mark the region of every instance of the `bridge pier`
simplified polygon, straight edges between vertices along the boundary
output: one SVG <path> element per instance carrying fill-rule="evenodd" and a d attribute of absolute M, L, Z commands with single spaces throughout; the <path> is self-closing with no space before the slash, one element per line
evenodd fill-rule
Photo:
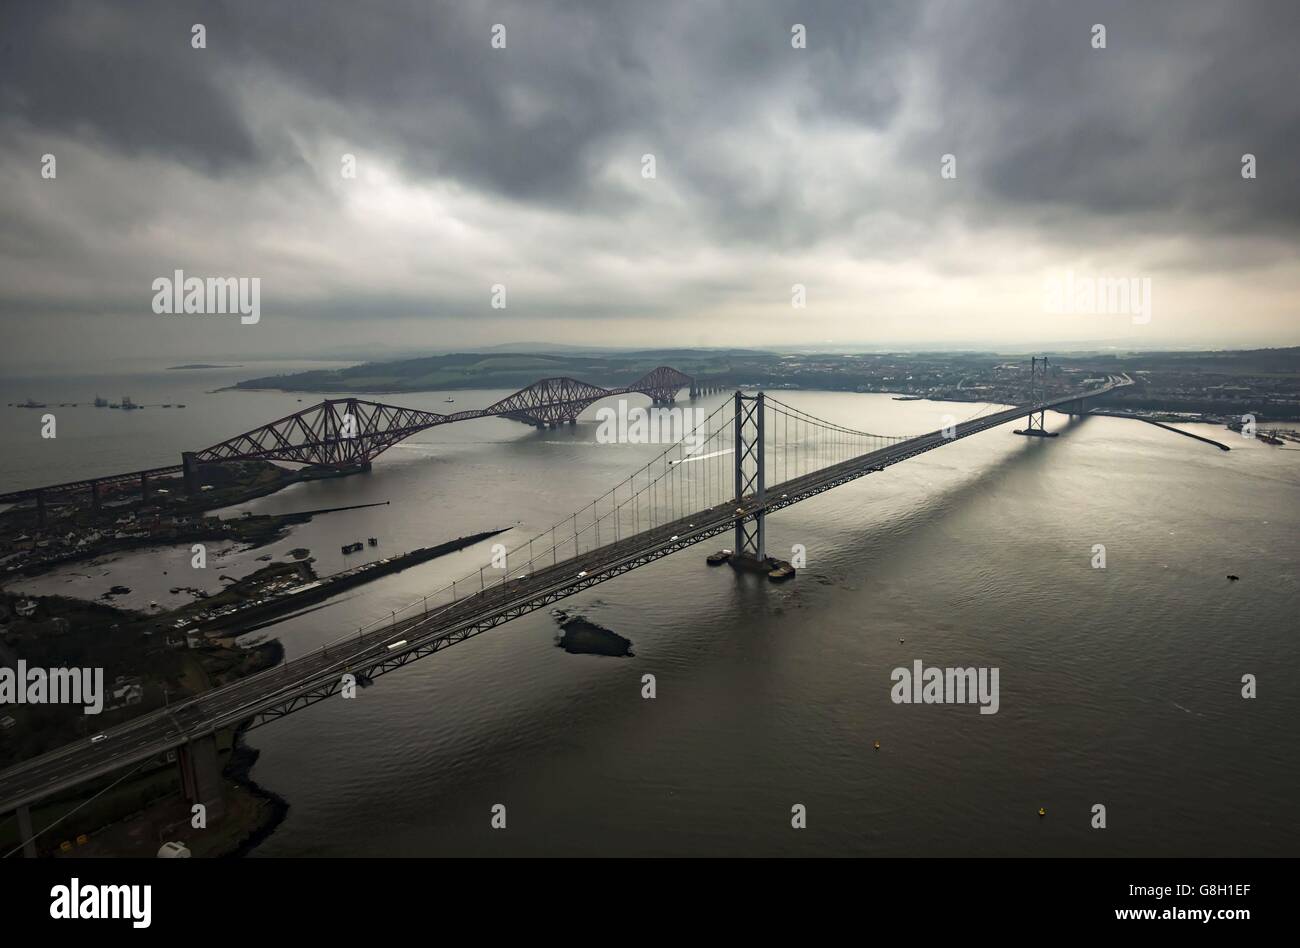
<path fill-rule="evenodd" d="M 23 855 L 27 858 L 37 858 L 37 849 L 35 843 L 33 826 L 29 806 L 25 804 L 17 808 L 17 818 L 18 834 L 22 842 Z"/>
<path fill-rule="evenodd" d="M 147 503 L 149 496 L 148 474 L 142 472 L 140 476 L 141 500 L 142 504 Z"/>
<path fill-rule="evenodd" d="M 219 819 L 224 813 L 224 800 L 222 789 L 221 767 L 217 752 L 215 735 L 210 734 L 180 747 L 177 754 L 185 798 L 192 804 L 202 804 L 206 809 L 206 817 L 209 822 Z"/>
<path fill-rule="evenodd" d="M 1012 433 L 1019 435 L 1045 438 L 1058 437 L 1058 432 L 1050 432 L 1045 429 L 1043 420 L 1044 412 L 1040 410 L 1036 412 L 1031 411 L 1027 417 L 1026 427 L 1022 429 L 1017 429 Z"/>
<path fill-rule="evenodd" d="M 200 493 L 198 470 L 195 452 L 182 452 L 183 488 L 187 497 L 194 497 Z"/>
<path fill-rule="evenodd" d="M 37 490 L 35 495 L 37 518 L 37 522 L 40 527 L 46 526 L 46 507 L 43 491 Z"/>
<path fill-rule="evenodd" d="M 98 481 L 92 481 L 90 487 L 92 509 L 98 513 L 101 509 L 101 499 Z"/>

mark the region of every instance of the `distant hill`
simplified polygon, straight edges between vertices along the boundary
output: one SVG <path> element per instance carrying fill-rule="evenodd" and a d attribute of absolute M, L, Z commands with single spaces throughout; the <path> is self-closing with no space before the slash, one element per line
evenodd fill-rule
<path fill-rule="evenodd" d="M 963 386 L 964 380 L 1011 387 L 1000 394 L 1012 400 L 1022 394 L 997 367 L 1003 362 L 1028 363 L 1024 356 L 983 352 L 845 353 L 781 353 L 741 349 L 697 350 L 670 349 L 606 352 L 588 349 L 576 353 L 502 351 L 446 354 L 249 379 L 233 387 L 333 394 L 391 393 L 467 389 L 520 389 L 546 377 L 566 376 L 610 388 L 629 384 L 656 367 L 665 364 L 699 380 L 726 387 L 802 388 L 832 390 L 921 392 L 964 400 L 975 396 Z M 1165 409 L 1188 399 L 1224 398 L 1223 382 L 1240 382 L 1256 401 L 1293 400 L 1299 387 L 1300 348 L 1250 350 L 1051 354 L 1054 366 L 1079 371 L 1127 371 L 1143 382 L 1123 395 L 1130 400 L 1141 397 Z"/>
<path fill-rule="evenodd" d="M 568 376 L 609 387 L 627 384 L 660 365 L 669 365 L 689 375 L 707 376 L 728 370 L 732 361 L 727 351 L 658 350 L 654 351 L 584 355 L 553 353 L 492 352 L 460 353 L 386 362 L 369 362 L 341 369 L 316 370 L 244 380 L 233 387 L 243 389 L 268 389 L 330 393 L 366 393 L 432 391 L 491 388 L 520 388 L 546 377 Z M 747 359 L 754 359 L 755 353 L 746 353 Z"/>

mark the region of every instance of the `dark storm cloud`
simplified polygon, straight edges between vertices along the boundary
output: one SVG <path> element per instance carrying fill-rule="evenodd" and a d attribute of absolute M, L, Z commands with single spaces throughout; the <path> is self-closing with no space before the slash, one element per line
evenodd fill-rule
<path fill-rule="evenodd" d="M 138 312 L 150 278 L 173 267 L 264 274 L 275 311 L 319 321 L 457 320 L 480 310 L 486 284 L 510 280 L 513 318 L 689 319 L 694 310 L 786 300 L 793 280 L 817 285 L 811 296 L 855 312 L 874 285 L 899 294 L 901 318 L 924 318 L 930 290 L 947 279 L 969 282 L 954 298 L 981 300 L 998 292 L 975 284 L 1015 254 L 1025 283 L 1032 268 L 1109 255 L 1131 270 L 1171 265 L 1228 278 L 1236 269 L 1294 264 L 1300 177 L 1291 172 L 1300 135 L 1292 46 L 1300 30 L 1300 5 L 1288 0 L 1101 2 L 903 0 L 862 2 L 527 2 L 267 0 L 263 2 L 7 2 L 0 4 L 0 174 L 0 314 Z M 35 174 L 43 151 L 59 152 L 58 186 Z M 341 153 L 356 154 L 363 180 L 340 184 Z M 1244 182 L 1239 173 L 1242 152 L 1258 156 L 1260 180 Z M 957 155 L 958 181 L 939 180 L 942 154 Z M 507 52 L 490 48 L 493 23 L 507 25 Z M 207 50 L 190 48 L 191 24 L 207 27 Z M 1106 24 L 1107 50 L 1090 48 L 1090 27 Z M 791 49 L 791 24 L 806 26 L 808 49 Z M 657 180 L 639 175 L 642 153 L 656 155 Z"/>
<path fill-rule="evenodd" d="M 1109 1 L 1089 3 L 940 4 L 932 8 L 932 31 L 937 47 L 931 61 L 942 93 L 937 101 L 943 133 L 915 143 L 912 154 L 933 153 L 942 139 L 968 159 L 965 166 L 989 192 L 990 203 L 1006 213 L 1005 201 L 1026 210 L 1065 207 L 1105 217 L 1154 218 L 1146 225 L 1167 230 L 1242 231 L 1293 230 L 1300 221 L 1300 176 L 1285 171 L 1300 144 L 1300 100 L 1292 93 L 1297 77 L 1296 44 L 1300 37 L 1300 5 L 1286 0 L 1198 3 L 1157 0 L 1139 3 Z M 1255 154 L 1262 172 L 1259 179 L 1245 184 L 1240 174 L 1243 153 Z M 1107 48 L 1095 51 L 1090 44 L 1093 23 L 1106 26 Z"/>
<path fill-rule="evenodd" d="M 1300 176 L 1272 174 L 1243 196 L 1236 171 L 1243 150 L 1279 171 L 1300 130 L 1291 48 L 1300 31 L 1300 5 L 1288 1 L 1232 3 L 740 3 L 376 3 L 39 3 L 18 1 L 6 15 L 3 95 L 7 108 L 39 129 L 87 130 L 129 154 L 148 151 L 215 172 L 287 160 L 290 149 L 259 148 L 229 88 L 233 75 L 252 74 L 334 104 L 345 119 L 331 131 L 395 158 L 414 176 L 455 178 L 521 201 L 622 204 L 592 181 L 604 149 L 634 140 L 663 159 L 696 201 L 739 240 L 770 224 L 777 239 L 809 240 L 824 223 L 799 204 L 795 186 L 756 193 L 749 163 L 763 162 L 764 153 L 720 159 L 718 150 L 696 148 L 702 139 L 762 124 L 763 110 L 788 92 L 800 118 L 886 129 L 903 107 L 902 82 L 909 65 L 932 75 L 938 121 L 928 134 L 913 134 L 902 156 L 929 171 L 943 152 L 958 153 L 961 170 L 998 202 L 1072 206 L 1102 215 L 1186 211 L 1188 226 L 1250 226 L 1250 222 L 1295 222 Z M 789 28 L 794 21 L 807 25 L 810 46 L 802 55 L 790 49 Z M 509 55 L 490 49 L 487 39 L 495 21 L 508 28 Z M 1093 22 L 1106 23 L 1109 49 L 1096 52 L 1087 43 Z M 197 21 L 208 28 L 209 50 L 190 50 L 189 27 Z M 312 116 L 285 116 L 288 123 L 320 121 Z"/>
<path fill-rule="evenodd" d="M 274 159 L 257 148 L 230 92 L 231 77 L 252 70 L 337 105 L 347 116 L 346 135 L 394 155 L 414 174 L 456 177 L 512 197 L 534 200 L 580 200 L 591 186 L 592 150 L 628 135 L 674 156 L 689 153 L 690 135 L 743 122 L 763 101 L 763 95 L 800 76 L 811 82 L 805 108 L 876 126 L 886 122 L 900 102 L 887 68 L 901 56 L 900 35 L 915 18 L 906 3 L 869 5 L 732 3 L 724 4 L 431 3 L 421 0 L 373 4 L 308 2 L 242 3 L 40 3 L 19 1 L 6 34 L 12 57 L 2 79 L 7 107 L 39 129 L 87 129 L 127 152 L 149 150 L 209 169 Z M 804 22 L 814 40 L 805 58 L 790 50 L 791 23 Z M 509 55 L 491 49 L 487 40 L 494 22 L 507 24 Z M 208 30 L 208 51 L 190 50 L 189 29 L 200 21 Z M 716 194 L 717 176 L 702 182 L 701 194 Z"/>
<path fill-rule="evenodd" d="M 23 119 L 38 130 L 81 131 L 129 154 L 159 153 L 215 171 L 255 159 L 254 148 L 243 121 L 221 87 L 223 70 L 197 58 L 189 45 L 189 28 L 194 21 L 183 4 L 104 5 L 96 3 L 23 0 L 5 3 L 0 98 L 6 113 Z"/>

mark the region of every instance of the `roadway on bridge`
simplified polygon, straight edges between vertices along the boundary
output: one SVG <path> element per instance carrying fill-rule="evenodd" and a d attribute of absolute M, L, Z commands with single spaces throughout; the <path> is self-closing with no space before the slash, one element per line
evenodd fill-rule
<path fill-rule="evenodd" d="M 766 488 L 764 499 L 749 496 L 700 511 L 540 569 L 522 578 L 507 579 L 448 605 L 342 641 L 250 677 L 134 719 L 110 730 L 99 741 L 80 740 L 0 772 L 0 814 L 97 777 L 117 771 L 241 722 L 260 718 L 260 723 L 335 694 L 344 673 L 376 675 L 460 641 L 689 546 L 734 530 L 736 522 L 783 508 L 896 463 L 1038 411 L 1097 396 L 1129 382 L 1113 379 L 1103 387 L 1038 404 L 1009 409 L 955 425 L 950 434 L 934 431 Z"/>

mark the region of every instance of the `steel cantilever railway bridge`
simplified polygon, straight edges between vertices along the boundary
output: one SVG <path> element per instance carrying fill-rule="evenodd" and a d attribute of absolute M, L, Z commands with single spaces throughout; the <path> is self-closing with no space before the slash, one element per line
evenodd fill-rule
<path fill-rule="evenodd" d="M 609 389 L 567 377 L 543 379 L 485 408 L 448 414 L 405 408 L 353 398 L 328 400 L 193 454 L 196 463 L 214 463 L 231 460 L 266 459 L 340 467 L 367 463 L 397 442 L 434 426 L 487 417 L 503 417 L 539 427 L 555 427 L 564 422 L 573 423 L 587 407 L 606 397 L 635 393 L 647 394 L 655 405 L 672 402 L 683 387 L 695 392 L 693 379 L 669 367 L 660 366 L 626 387 Z"/>
<path fill-rule="evenodd" d="M 670 404 L 684 387 L 693 396 L 703 390 L 693 378 L 667 366 L 660 366 L 625 387 L 608 389 L 569 377 L 544 378 L 482 409 L 443 413 L 401 407 L 352 397 L 326 400 L 201 450 L 182 453 L 182 464 L 74 481 L 0 494 L 0 504 L 35 499 L 43 516 L 44 500 L 50 496 L 77 490 L 90 490 L 97 503 L 99 487 L 136 481 L 147 496 L 149 480 L 183 472 L 187 494 L 197 490 L 198 465 L 249 460 L 281 461 L 345 470 L 363 468 L 389 447 L 423 430 L 447 424 L 487 417 L 501 417 L 540 427 L 555 427 L 566 422 L 571 424 L 593 403 L 607 397 L 637 393 L 647 395 L 655 405 Z"/>
<path fill-rule="evenodd" d="M 92 778 L 145 762 L 168 750 L 191 748 L 223 729 L 245 724 L 256 727 L 339 693 L 349 675 L 363 683 L 478 634 L 703 541 L 732 533 L 737 554 L 763 559 L 765 516 L 849 482 L 985 430 L 1053 408 L 1083 413 L 1087 401 L 1129 383 L 1128 378 L 1112 378 L 1099 387 L 974 417 L 913 437 L 892 437 L 854 430 L 813 417 L 770 396 L 738 392 L 660 456 L 590 504 L 508 552 L 505 571 L 486 566 L 367 628 L 359 629 L 293 661 L 124 723 L 93 744 L 82 740 L 0 772 L 0 813 L 16 809 Z"/>

